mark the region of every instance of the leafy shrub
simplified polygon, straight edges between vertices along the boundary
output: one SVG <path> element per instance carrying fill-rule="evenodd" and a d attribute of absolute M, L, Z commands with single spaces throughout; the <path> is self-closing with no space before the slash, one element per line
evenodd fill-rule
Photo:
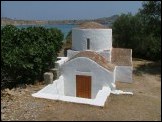
<path fill-rule="evenodd" d="M 113 47 L 119 47 L 128 48 L 132 48 L 133 50 L 133 56 L 135 57 L 147 59 L 152 60 L 161 60 L 161 2 L 159 1 L 148 1 L 143 3 L 143 7 L 136 15 L 126 14 L 122 14 L 113 24 Z"/>
<path fill-rule="evenodd" d="M 21 83 L 28 82 L 33 82 L 36 80 L 42 80 L 43 73 L 49 69 L 49 68 L 54 67 L 54 62 L 56 61 L 57 55 L 57 54 L 60 50 L 62 46 L 63 35 L 61 31 L 55 28 L 47 29 L 43 27 L 31 27 L 19 29 L 12 25 L 8 25 L 1 29 L 1 55 L 2 53 L 1 63 L 3 74 L 7 74 L 7 76 L 12 78 L 12 79 Z M 1 80 L 2 82 L 3 78 L 3 76 L 2 75 Z"/>
<path fill-rule="evenodd" d="M 72 45 L 72 30 L 70 30 L 65 38 L 66 41 L 65 42 L 63 45 L 64 52 L 64 56 L 67 56 L 67 50 L 70 49 L 71 49 Z"/>
<path fill-rule="evenodd" d="M 72 31 L 73 30 L 69 31 L 65 39 L 66 39 L 66 44 L 72 44 Z"/>

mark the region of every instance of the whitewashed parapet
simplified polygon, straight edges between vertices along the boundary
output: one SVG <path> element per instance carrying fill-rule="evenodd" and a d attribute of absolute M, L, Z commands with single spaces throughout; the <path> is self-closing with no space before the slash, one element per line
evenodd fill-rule
<path fill-rule="evenodd" d="M 79 53 L 81 51 L 76 51 L 72 50 L 68 49 L 70 50 L 67 50 L 67 57 L 70 58 Z"/>
<path fill-rule="evenodd" d="M 116 66 L 115 76 L 115 80 L 118 81 L 122 82 L 131 83 L 133 82 L 132 77 L 132 73 L 133 67 L 131 66 Z"/>
<path fill-rule="evenodd" d="M 68 60 L 68 57 L 57 57 L 59 60 L 58 59 L 55 63 L 55 68 L 58 68 Z"/>
<path fill-rule="evenodd" d="M 111 62 L 111 50 L 104 50 L 102 51 L 97 51 L 97 53 L 104 57 L 107 61 Z"/>
<path fill-rule="evenodd" d="M 57 80 L 61 74 L 61 70 L 60 72 L 61 67 L 68 59 L 68 57 L 58 57 L 59 60 L 55 62 L 55 66 L 54 70 L 56 77 Z"/>

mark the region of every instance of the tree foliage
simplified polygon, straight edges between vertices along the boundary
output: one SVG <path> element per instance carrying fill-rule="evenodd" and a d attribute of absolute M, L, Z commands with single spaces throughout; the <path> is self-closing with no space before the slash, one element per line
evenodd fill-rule
<path fill-rule="evenodd" d="M 66 40 L 66 44 L 72 44 L 72 30 L 70 30 L 65 38 Z"/>
<path fill-rule="evenodd" d="M 67 56 L 67 50 L 71 49 L 72 47 L 72 30 L 70 30 L 65 38 L 66 41 L 65 42 L 63 45 L 64 52 L 64 56 Z"/>
<path fill-rule="evenodd" d="M 139 12 L 135 15 L 134 16 L 129 13 L 127 14 L 123 14 L 114 22 L 113 27 L 113 46 L 116 47 L 132 48 L 133 50 L 133 56 L 148 59 L 154 60 L 158 60 L 162 58 L 160 57 L 161 53 L 161 2 L 159 1 L 150 1 L 148 2 L 143 2 L 143 8 L 139 10 Z"/>
<path fill-rule="evenodd" d="M 54 67 L 54 63 L 56 59 L 58 51 L 61 49 L 62 45 L 63 35 L 61 31 L 57 29 L 54 28 L 48 29 L 41 27 L 31 27 L 19 29 L 12 25 L 8 25 L 1 29 L 1 55 L 2 53 L 1 62 L 1 71 L 3 71 L 1 74 L 1 79 L 2 81 L 4 77 L 2 74 L 7 74 L 7 78 L 8 77 L 12 78 L 14 81 L 23 82 L 33 82 L 34 80 L 38 80 L 42 79 L 42 77 L 43 73 L 49 69 L 49 68 Z"/>

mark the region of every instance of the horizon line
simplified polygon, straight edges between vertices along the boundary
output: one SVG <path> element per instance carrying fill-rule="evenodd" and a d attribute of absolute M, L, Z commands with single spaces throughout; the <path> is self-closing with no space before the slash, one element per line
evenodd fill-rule
<path fill-rule="evenodd" d="M 94 20 L 104 18 L 108 18 L 114 16 L 121 16 L 118 14 L 114 14 L 114 15 L 106 17 L 107 16 L 96 18 L 90 19 L 61 19 L 51 20 L 53 19 L 49 20 L 42 20 L 36 19 L 38 20 L 34 19 L 33 20 L 29 19 L 31 20 L 25 19 L 20 19 L 7 17 L 3 16 L 5 17 L 1 16 L 1 19 L 5 18 L 13 20 L 19 20 L 32 21 L 58 21 L 71 20 L 75 21 L 76 20 L 76 21 L 79 20 Z"/>

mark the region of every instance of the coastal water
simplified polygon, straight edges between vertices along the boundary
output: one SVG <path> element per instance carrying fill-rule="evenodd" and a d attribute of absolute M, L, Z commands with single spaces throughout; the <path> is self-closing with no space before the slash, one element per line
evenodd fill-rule
<path fill-rule="evenodd" d="M 61 30 L 64 35 L 64 39 L 66 37 L 68 33 L 72 28 L 76 26 L 77 25 L 71 24 L 57 24 L 53 25 L 18 25 L 15 27 L 21 28 L 25 28 L 29 27 L 34 26 L 38 27 L 39 26 L 47 28 L 57 28 Z M 5 26 L 1 26 L 1 30 L 3 27 Z"/>
<path fill-rule="evenodd" d="M 75 27 L 78 25 L 72 24 L 56 24 L 54 25 L 18 25 L 15 27 L 21 28 L 25 28 L 33 26 L 37 26 L 38 27 L 39 26 L 47 28 L 57 28 L 61 30 L 64 35 L 64 40 L 70 30 L 73 30 L 71 29 Z M 4 26 L 1 25 L 1 30 Z M 105 26 L 107 26 L 106 24 Z"/>
<path fill-rule="evenodd" d="M 57 28 L 61 30 L 64 35 L 64 39 L 66 37 L 68 33 L 72 28 L 76 26 L 77 25 L 71 24 L 59 24 L 55 25 L 18 25 L 15 27 L 22 28 L 26 28 L 32 26 L 39 26 L 47 28 Z"/>

